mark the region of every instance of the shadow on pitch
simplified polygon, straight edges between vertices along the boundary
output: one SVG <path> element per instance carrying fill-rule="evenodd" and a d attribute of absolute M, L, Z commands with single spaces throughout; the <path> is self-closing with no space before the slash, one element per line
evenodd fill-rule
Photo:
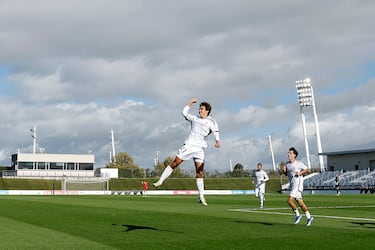
<path fill-rule="evenodd" d="M 269 226 L 276 225 L 272 223 L 263 222 L 249 221 L 245 221 L 235 220 L 237 221 L 233 221 L 231 222 L 237 223 L 252 224 L 259 224 Z"/>
<path fill-rule="evenodd" d="M 371 229 L 375 229 L 375 223 L 369 222 L 351 222 L 352 224 L 363 227 Z"/>
<path fill-rule="evenodd" d="M 276 223 L 263 222 L 255 221 L 248 221 L 238 220 L 234 220 L 236 221 L 231 221 L 235 223 L 252 224 L 256 224 L 268 226 L 273 226 L 277 225 L 282 226 L 289 226 L 293 227 L 297 226 L 293 223 L 293 224 Z"/>
<path fill-rule="evenodd" d="M 112 224 L 112 226 L 118 226 L 123 227 L 126 229 L 122 232 L 128 232 L 136 230 L 148 230 L 164 232 L 179 233 L 184 233 L 182 232 L 167 230 L 165 230 L 152 227 L 144 226 L 133 225 L 125 224 Z"/>

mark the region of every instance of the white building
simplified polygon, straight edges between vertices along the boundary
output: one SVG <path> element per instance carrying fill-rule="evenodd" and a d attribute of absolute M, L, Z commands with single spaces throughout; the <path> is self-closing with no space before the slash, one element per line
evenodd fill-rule
<path fill-rule="evenodd" d="M 89 177 L 94 177 L 94 171 L 95 157 L 91 154 L 46 154 L 18 153 L 12 155 L 12 162 L 11 169 L 16 172 L 16 176 L 20 178 L 25 177 L 55 178 L 70 177 L 76 178 Z"/>
<path fill-rule="evenodd" d="M 327 155 L 327 161 L 328 171 L 351 170 L 368 170 L 372 171 L 375 170 L 375 149 L 366 149 L 364 150 L 352 150 L 348 151 L 330 152 L 323 153 L 320 155 Z"/>

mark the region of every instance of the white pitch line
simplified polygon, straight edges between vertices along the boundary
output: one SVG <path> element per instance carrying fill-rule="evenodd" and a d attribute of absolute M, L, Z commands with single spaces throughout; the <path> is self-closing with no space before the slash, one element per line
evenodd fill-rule
<path fill-rule="evenodd" d="M 369 205 L 367 206 L 329 206 L 313 207 L 309 206 L 309 209 L 337 209 L 354 208 L 375 208 L 375 205 Z M 258 208 L 236 209 L 229 209 L 235 211 L 241 210 L 244 210 L 249 211 L 247 210 L 262 211 L 279 210 L 290 210 L 291 208 L 286 206 L 285 207 L 273 208 L 264 208 L 262 209 Z"/>
<path fill-rule="evenodd" d="M 310 207 L 308 208 L 319 209 L 338 209 L 353 208 L 375 208 L 375 205 L 370 205 L 366 206 L 332 206 L 316 207 Z"/>
<path fill-rule="evenodd" d="M 281 215 L 285 215 L 294 216 L 294 214 L 290 213 L 276 212 L 272 212 L 269 210 L 274 210 L 287 209 L 285 208 L 269 208 L 267 209 L 230 209 L 230 211 L 238 212 L 257 213 L 272 214 Z M 319 218 L 341 219 L 348 220 L 352 220 L 371 221 L 375 221 L 375 218 L 366 218 L 348 217 L 336 216 L 322 215 L 318 215 L 314 214 L 313 216 Z M 352 208 L 371 207 L 375 207 L 375 206 L 341 206 L 337 207 L 313 207 L 316 208 L 330 208 L 328 209 L 337 208 Z"/>

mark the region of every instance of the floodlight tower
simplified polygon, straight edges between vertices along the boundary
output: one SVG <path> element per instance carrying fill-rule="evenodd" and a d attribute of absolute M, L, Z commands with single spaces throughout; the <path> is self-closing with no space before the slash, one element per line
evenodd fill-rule
<path fill-rule="evenodd" d="M 271 154 L 273 166 L 273 170 L 276 171 L 276 167 L 274 155 L 272 143 L 271 136 L 272 135 L 268 135 L 268 136 L 270 147 Z"/>
<path fill-rule="evenodd" d="M 319 159 L 320 169 L 322 173 L 325 169 L 324 168 L 324 163 L 323 159 L 321 142 L 320 137 L 320 133 L 317 114 L 316 111 L 313 89 L 309 78 L 304 79 L 296 81 L 296 85 L 299 103 L 302 120 L 303 130 L 306 150 L 308 167 L 311 168 L 309 149 L 306 132 L 306 127 L 305 116 L 303 112 L 303 108 L 307 107 L 312 106 L 315 126 L 315 130 L 317 140 L 317 144 Z"/>
<path fill-rule="evenodd" d="M 159 163 L 159 161 L 160 151 L 157 150 L 156 152 L 155 165 L 156 167 Z"/>
<path fill-rule="evenodd" d="M 111 142 L 112 150 L 111 163 L 115 163 L 115 155 L 116 157 L 115 150 L 114 136 L 114 132 L 112 129 L 111 132 Z"/>
<path fill-rule="evenodd" d="M 32 133 L 31 137 L 33 138 L 33 154 L 37 153 L 36 152 L 37 138 L 37 134 L 36 125 L 34 125 L 32 130 L 31 128 L 30 130 Z"/>
<path fill-rule="evenodd" d="M 109 163 L 113 163 L 112 153 L 113 152 L 109 151 Z"/>

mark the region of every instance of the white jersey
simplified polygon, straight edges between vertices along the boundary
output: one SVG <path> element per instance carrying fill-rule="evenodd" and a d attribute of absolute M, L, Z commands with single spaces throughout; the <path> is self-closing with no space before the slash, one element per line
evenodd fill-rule
<path fill-rule="evenodd" d="M 289 162 L 288 161 L 286 166 L 287 170 L 287 173 L 289 177 L 291 186 L 291 188 L 290 186 L 291 192 L 297 192 L 295 191 L 302 192 L 303 190 L 303 176 L 296 176 L 297 173 L 308 168 L 307 167 L 303 162 L 295 160 L 293 163 Z"/>
<path fill-rule="evenodd" d="M 208 145 L 206 140 L 208 136 L 212 133 L 214 134 L 215 140 L 220 140 L 219 137 L 219 130 L 218 125 L 214 119 L 209 116 L 205 118 L 203 118 L 189 114 L 190 106 L 186 105 L 184 108 L 182 113 L 186 120 L 190 121 L 191 125 L 191 129 L 190 133 L 188 137 L 185 141 L 185 145 L 195 146 L 200 147 L 204 147 L 205 149 Z"/>
<path fill-rule="evenodd" d="M 259 187 L 265 186 L 265 182 L 269 180 L 269 175 L 268 177 L 267 173 L 263 170 L 259 171 L 256 171 L 255 174 L 256 188 L 261 188 Z"/>

